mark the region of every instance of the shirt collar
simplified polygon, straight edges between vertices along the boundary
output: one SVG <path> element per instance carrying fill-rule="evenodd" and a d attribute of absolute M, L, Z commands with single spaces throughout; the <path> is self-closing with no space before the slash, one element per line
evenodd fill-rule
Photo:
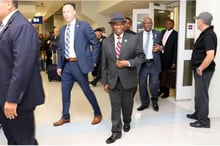
<path fill-rule="evenodd" d="M 114 38 L 116 38 L 117 40 L 118 37 L 122 38 L 124 34 L 124 31 L 123 33 L 119 35 L 119 36 L 114 33 Z"/>
<path fill-rule="evenodd" d="M 74 26 L 76 22 L 76 19 L 74 19 L 69 23 L 66 24 L 69 25 Z"/>
<path fill-rule="evenodd" d="M 152 32 L 152 30 L 148 31 L 144 31 L 146 35 L 149 31 L 150 35 Z"/>

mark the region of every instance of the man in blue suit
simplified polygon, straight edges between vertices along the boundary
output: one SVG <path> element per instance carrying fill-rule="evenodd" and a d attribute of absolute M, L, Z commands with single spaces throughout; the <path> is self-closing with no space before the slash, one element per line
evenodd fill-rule
<path fill-rule="evenodd" d="M 53 124 L 55 126 L 59 126 L 70 122 L 70 116 L 69 112 L 70 104 L 70 98 L 71 90 L 75 82 L 77 81 L 83 92 L 91 104 L 94 111 L 94 117 L 91 123 L 96 124 L 100 122 L 102 118 L 102 115 L 98 104 L 95 96 L 93 92 L 90 88 L 88 78 L 88 73 L 94 70 L 94 66 L 95 66 L 98 60 L 99 52 L 99 43 L 93 30 L 87 22 L 76 20 L 76 14 L 75 5 L 70 3 L 65 3 L 62 10 L 64 19 L 68 25 L 63 26 L 60 31 L 60 36 L 58 52 L 58 66 L 57 73 L 61 76 L 62 86 L 62 100 L 63 106 L 62 115 L 61 119 Z M 90 44 L 93 47 L 91 52 Z"/>
<path fill-rule="evenodd" d="M 159 75 L 161 71 L 161 65 L 159 53 L 162 47 L 161 46 L 161 32 L 152 29 L 153 23 L 151 18 L 148 17 L 144 18 L 143 23 L 144 31 L 138 34 L 139 41 L 138 45 L 143 49 L 146 56 L 145 61 L 142 65 L 140 70 L 139 77 L 139 89 L 141 100 L 141 106 L 136 110 L 141 111 L 147 108 L 148 108 L 150 102 L 150 98 L 149 96 L 151 93 L 152 99 L 151 97 L 154 112 L 155 111 L 159 111 L 159 107 L 157 103 L 158 99 L 158 91 L 160 82 L 159 77 Z M 150 94 L 148 92 L 148 79 L 149 81 L 149 88 Z"/>
<path fill-rule="evenodd" d="M 0 81 L 0 119 L 4 133 L 8 141 L 8 145 L 33 145 L 38 143 L 35 137 L 35 128 L 34 111 L 36 106 L 44 103 L 44 93 L 42 84 L 42 80 L 40 75 L 39 56 L 39 43 L 38 34 L 30 22 L 17 10 L 18 4 L 18 0 L 0 0 L 0 21 L 2 24 L 0 30 L 0 66 L 1 70 Z"/>

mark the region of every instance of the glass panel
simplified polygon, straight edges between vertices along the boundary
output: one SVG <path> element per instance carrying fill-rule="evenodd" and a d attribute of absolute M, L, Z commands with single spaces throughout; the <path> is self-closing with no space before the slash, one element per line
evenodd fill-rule
<path fill-rule="evenodd" d="M 149 14 L 137 14 L 137 32 L 140 32 L 144 30 L 142 24 L 143 20 L 145 17 L 149 17 Z"/>
<path fill-rule="evenodd" d="M 184 66 L 183 81 L 183 86 L 192 86 L 192 74 L 191 61 L 189 60 L 184 60 Z"/>
<path fill-rule="evenodd" d="M 161 31 L 161 30 L 165 29 L 164 25 L 165 25 L 166 20 L 170 18 L 170 11 L 160 10 L 155 9 L 154 12 L 154 29 Z"/>
<path fill-rule="evenodd" d="M 195 23 L 194 17 L 196 13 L 195 14 L 196 6 L 196 1 L 194 0 L 189 0 L 191 1 L 187 1 L 186 14 L 186 24 L 185 26 L 187 27 L 187 23 Z M 185 49 L 188 50 L 192 50 L 193 48 L 194 43 L 194 39 L 192 38 L 188 38 L 186 37 L 185 40 Z M 188 35 L 184 35 L 186 36 L 187 36 Z M 187 30 L 187 28 L 185 29 Z"/>

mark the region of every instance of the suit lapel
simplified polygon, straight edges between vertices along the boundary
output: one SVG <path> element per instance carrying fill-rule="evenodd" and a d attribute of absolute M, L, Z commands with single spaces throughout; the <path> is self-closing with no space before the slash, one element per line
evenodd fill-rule
<path fill-rule="evenodd" d="M 113 49 L 110 49 L 110 52 L 114 59 L 115 58 L 116 59 L 115 45 L 115 43 L 114 36 L 113 33 L 110 37 L 110 47 Z"/>
<path fill-rule="evenodd" d="M 139 42 L 140 48 L 143 48 L 144 50 L 143 44 L 144 40 L 143 39 L 143 35 L 144 31 L 143 30 L 140 34 Z"/>
<path fill-rule="evenodd" d="M 172 38 L 174 34 L 174 30 L 173 30 L 167 39 L 167 42 Z"/>
<path fill-rule="evenodd" d="M 10 25 L 16 17 L 16 16 L 20 14 L 19 10 L 18 12 L 17 10 L 11 17 L 9 20 L 0 33 L 0 40 L 7 29 L 8 29 Z"/>
<path fill-rule="evenodd" d="M 75 44 L 77 41 L 77 35 L 79 30 L 80 24 L 79 26 L 79 22 L 80 21 L 76 20 L 74 34 L 74 46 Z M 76 47 L 74 47 L 74 48 L 75 48 Z"/>
<path fill-rule="evenodd" d="M 127 49 L 126 51 L 127 45 L 128 37 L 126 33 L 124 33 L 123 37 L 121 42 L 122 44 L 120 52 L 122 53 L 120 53 L 120 57 L 119 57 L 120 59 L 121 55 L 125 54 L 121 52 L 127 51 Z"/>

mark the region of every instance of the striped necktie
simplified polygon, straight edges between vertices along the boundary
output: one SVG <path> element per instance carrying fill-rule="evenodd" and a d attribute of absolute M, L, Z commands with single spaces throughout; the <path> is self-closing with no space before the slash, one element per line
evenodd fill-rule
<path fill-rule="evenodd" d="M 65 58 L 68 59 L 69 58 L 70 48 L 70 24 L 68 24 L 66 28 L 66 32 L 65 41 Z"/>
<path fill-rule="evenodd" d="M 116 58 L 119 59 L 121 46 L 121 42 L 120 41 L 121 37 L 119 35 L 117 38 L 118 41 L 117 41 L 115 49 L 116 53 Z"/>

